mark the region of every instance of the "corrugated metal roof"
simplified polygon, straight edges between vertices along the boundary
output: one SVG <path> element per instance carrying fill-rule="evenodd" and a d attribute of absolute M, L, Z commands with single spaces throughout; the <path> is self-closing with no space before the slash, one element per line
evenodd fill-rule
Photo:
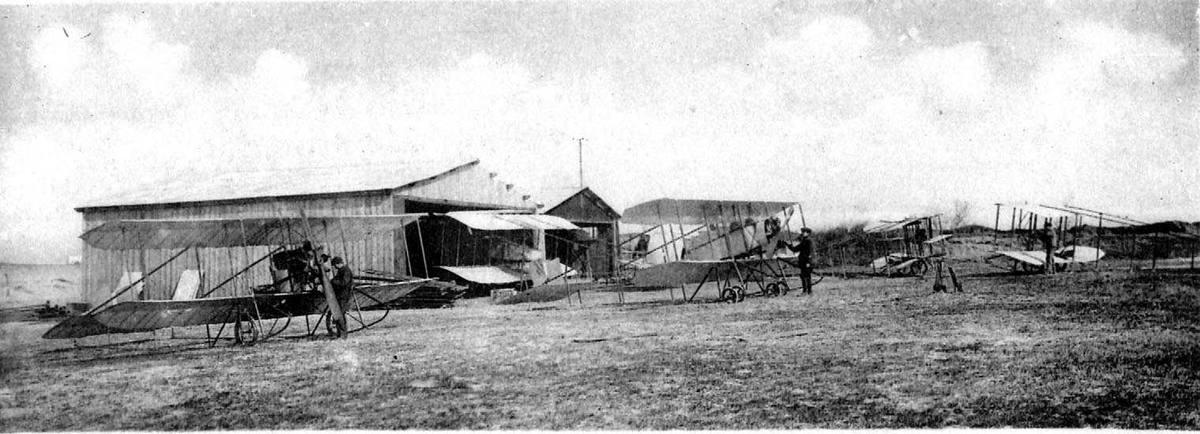
<path fill-rule="evenodd" d="M 395 189 L 457 170 L 479 164 L 479 159 L 468 162 L 411 162 L 391 164 L 373 164 L 280 170 L 229 172 L 203 179 L 183 178 L 141 186 L 105 198 L 90 201 L 76 210 L 100 207 L 182 203 L 340 193 Z"/>

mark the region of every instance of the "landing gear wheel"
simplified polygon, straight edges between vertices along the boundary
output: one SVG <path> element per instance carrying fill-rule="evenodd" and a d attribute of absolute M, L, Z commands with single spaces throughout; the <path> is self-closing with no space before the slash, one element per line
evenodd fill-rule
<path fill-rule="evenodd" d="M 769 296 L 776 297 L 781 295 L 779 285 L 776 283 L 769 283 L 766 288 L 766 294 Z"/>
<path fill-rule="evenodd" d="M 740 302 L 744 301 L 746 295 L 745 290 L 745 289 L 739 286 L 736 286 L 732 288 L 735 289 L 737 297 L 736 302 Z"/>
<path fill-rule="evenodd" d="M 790 288 L 787 282 L 785 281 L 782 281 L 778 282 L 778 288 L 780 292 L 780 296 L 786 295 L 790 290 Z"/>
<path fill-rule="evenodd" d="M 235 344 L 250 346 L 253 346 L 256 342 L 258 338 L 259 332 L 257 323 L 253 320 L 249 319 L 243 319 L 235 322 L 234 335 Z"/>
<path fill-rule="evenodd" d="M 912 276 L 924 276 L 928 269 L 928 264 L 922 260 L 913 263 L 910 267 L 910 272 Z"/>
<path fill-rule="evenodd" d="M 722 290 L 720 300 L 726 303 L 734 303 L 738 302 L 737 292 L 734 288 L 736 287 L 730 287 Z"/>

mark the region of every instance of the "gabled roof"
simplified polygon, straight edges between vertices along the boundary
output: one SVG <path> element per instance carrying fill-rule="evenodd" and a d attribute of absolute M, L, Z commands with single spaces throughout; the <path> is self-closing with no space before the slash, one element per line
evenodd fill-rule
<path fill-rule="evenodd" d="M 585 187 L 564 198 L 550 202 L 551 206 L 542 214 L 556 215 L 572 221 L 594 223 L 617 221 L 621 218 L 621 214 L 616 211 L 588 187 Z"/>
<path fill-rule="evenodd" d="M 413 162 L 381 165 L 375 164 L 278 170 L 228 172 L 202 179 L 187 177 L 137 187 L 106 198 L 90 202 L 75 209 L 81 211 L 92 208 L 185 203 L 361 192 L 402 189 L 406 187 L 429 182 L 443 176 L 477 166 L 479 159 L 464 163 L 430 162 Z"/>

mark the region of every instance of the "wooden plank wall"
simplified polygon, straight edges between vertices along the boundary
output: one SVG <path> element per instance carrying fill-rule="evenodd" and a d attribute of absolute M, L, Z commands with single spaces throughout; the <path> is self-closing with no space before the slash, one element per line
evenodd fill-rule
<path fill-rule="evenodd" d="M 392 198 L 384 193 L 313 199 L 293 199 L 233 204 L 197 204 L 170 206 L 155 206 L 121 209 L 89 210 L 83 213 L 85 231 L 110 220 L 131 219 L 164 219 L 296 216 L 302 208 L 309 216 L 330 216 L 388 214 L 393 211 Z M 146 281 L 143 299 L 170 299 L 183 269 L 201 269 L 208 274 L 202 277 L 201 293 L 230 277 L 245 265 L 266 255 L 271 249 L 267 247 L 233 248 L 208 248 L 186 253 Z M 175 254 L 180 250 L 117 251 L 97 249 L 83 245 L 83 300 L 94 305 L 108 298 L 124 271 L 149 271 Z M 382 234 L 364 241 L 346 242 L 336 239 L 327 240 L 327 250 L 334 256 L 343 256 L 354 270 L 371 269 L 394 273 L 393 234 Z M 252 286 L 266 284 L 270 281 L 267 262 L 263 261 L 209 297 L 243 294 Z M 294 243 L 303 241 L 299 231 Z"/>

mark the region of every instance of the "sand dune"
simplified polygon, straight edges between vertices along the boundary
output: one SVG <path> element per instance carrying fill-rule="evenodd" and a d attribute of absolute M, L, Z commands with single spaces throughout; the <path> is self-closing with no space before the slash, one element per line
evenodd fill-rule
<path fill-rule="evenodd" d="M 81 272 L 79 265 L 0 264 L 0 308 L 8 308 L 50 303 L 56 305 L 83 301 L 80 288 Z"/>

